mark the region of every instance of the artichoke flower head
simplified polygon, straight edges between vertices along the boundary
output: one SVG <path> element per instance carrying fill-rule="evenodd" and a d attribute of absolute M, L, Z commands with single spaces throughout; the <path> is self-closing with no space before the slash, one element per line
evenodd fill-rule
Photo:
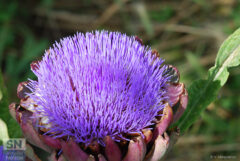
<path fill-rule="evenodd" d="M 31 68 L 38 80 L 30 80 L 19 85 L 18 90 L 18 95 L 21 100 L 20 105 L 10 105 L 10 110 L 15 116 L 22 127 L 23 132 L 26 138 L 32 143 L 51 153 L 58 152 L 53 160 L 63 159 L 74 160 L 150 160 L 159 159 L 159 150 L 156 146 L 168 145 L 168 135 L 164 133 L 173 119 L 178 119 L 186 107 L 187 98 L 187 94 L 183 84 L 179 83 L 179 74 L 176 68 L 168 65 L 164 65 L 163 59 L 159 58 L 157 52 L 148 47 L 143 45 L 140 39 L 136 37 L 131 37 L 118 32 L 98 31 L 84 34 L 78 33 L 71 37 L 63 38 L 60 42 L 56 42 L 53 47 L 46 51 L 41 61 L 31 63 Z M 171 108 L 180 101 L 180 107 L 174 115 Z M 31 126 L 32 131 L 30 132 L 23 126 Z M 38 137 L 37 141 L 31 137 L 32 133 Z"/>

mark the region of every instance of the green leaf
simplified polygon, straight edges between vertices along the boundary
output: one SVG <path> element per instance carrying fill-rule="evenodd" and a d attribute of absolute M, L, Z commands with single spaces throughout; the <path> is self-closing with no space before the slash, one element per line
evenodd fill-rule
<path fill-rule="evenodd" d="M 188 89 L 189 95 L 189 102 L 186 110 L 183 115 L 177 123 L 172 126 L 179 126 L 182 133 L 188 129 L 198 118 L 203 110 L 212 102 L 215 100 L 218 93 L 221 88 L 226 82 L 228 78 L 229 74 L 228 69 L 231 67 L 235 67 L 239 66 L 240 62 L 240 29 L 238 29 L 230 36 L 224 42 L 221 46 L 217 55 L 216 61 L 214 67 L 211 68 L 208 73 L 208 77 L 206 80 L 202 80 L 194 81 Z"/>

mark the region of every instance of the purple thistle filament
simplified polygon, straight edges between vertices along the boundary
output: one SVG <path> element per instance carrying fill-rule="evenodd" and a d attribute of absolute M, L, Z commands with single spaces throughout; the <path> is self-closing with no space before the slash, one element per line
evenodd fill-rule
<path fill-rule="evenodd" d="M 118 32 L 97 31 L 84 34 L 78 33 L 71 37 L 67 37 L 56 43 L 45 54 L 37 69 L 33 71 L 38 78 L 38 81 L 31 80 L 31 89 L 33 93 L 29 94 L 30 96 L 38 106 L 36 110 L 38 117 L 47 117 L 51 127 L 48 132 L 54 134 L 55 137 L 71 137 L 78 143 L 82 142 L 88 144 L 95 140 L 101 143 L 106 135 L 110 136 L 116 141 L 125 134 L 130 133 L 140 133 L 143 128 L 152 125 L 159 113 L 164 107 L 165 93 L 164 86 L 169 78 L 163 73 L 166 68 L 163 64 L 163 60 L 153 55 L 151 49 L 143 45 L 133 37 L 127 36 Z"/>

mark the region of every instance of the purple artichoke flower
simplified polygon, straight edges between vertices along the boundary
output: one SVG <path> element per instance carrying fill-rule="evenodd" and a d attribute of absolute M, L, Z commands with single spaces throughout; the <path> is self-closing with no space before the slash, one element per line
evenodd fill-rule
<path fill-rule="evenodd" d="M 72 161 L 98 160 L 102 161 L 106 160 L 115 161 L 121 160 L 128 161 L 132 161 L 149 160 L 153 161 L 158 160 L 162 157 L 169 145 L 169 135 L 166 131 L 167 127 L 181 116 L 187 105 L 187 92 L 183 84 L 179 82 L 179 73 L 177 69 L 170 65 L 164 65 L 163 59 L 159 58 L 159 54 L 149 47 L 144 46 L 138 37 L 130 37 L 117 32 L 97 31 L 95 32 L 83 34 L 79 33 L 71 37 L 66 37 L 59 42 L 54 44 L 53 47 L 46 51 L 41 61 L 36 61 L 31 64 L 31 68 L 38 79 L 20 83 L 18 89 L 18 97 L 21 99 L 20 104 L 11 104 L 9 107 L 11 113 L 20 125 L 25 136 L 30 143 L 39 147 L 52 154 L 50 160 L 62 160 L 66 159 Z"/>

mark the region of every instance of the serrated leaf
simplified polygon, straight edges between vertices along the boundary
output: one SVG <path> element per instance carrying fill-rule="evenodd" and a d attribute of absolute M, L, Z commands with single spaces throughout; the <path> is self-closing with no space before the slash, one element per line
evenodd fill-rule
<path fill-rule="evenodd" d="M 213 101 L 215 100 L 218 93 L 221 88 L 227 81 L 229 75 L 228 68 L 238 66 L 240 63 L 240 29 L 238 29 L 230 36 L 224 42 L 221 46 L 217 55 L 215 66 L 210 69 L 208 73 L 209 73 L 207 80 L 202 80 L 194 81 L 191 85 L 188 90 L 189 94 L 189 102 L 186 110 L 183 115 L 180 119 L 175 125 L 179 127 L 182 132 L 186 131 L 198 118 L 203 110 Z"/>

